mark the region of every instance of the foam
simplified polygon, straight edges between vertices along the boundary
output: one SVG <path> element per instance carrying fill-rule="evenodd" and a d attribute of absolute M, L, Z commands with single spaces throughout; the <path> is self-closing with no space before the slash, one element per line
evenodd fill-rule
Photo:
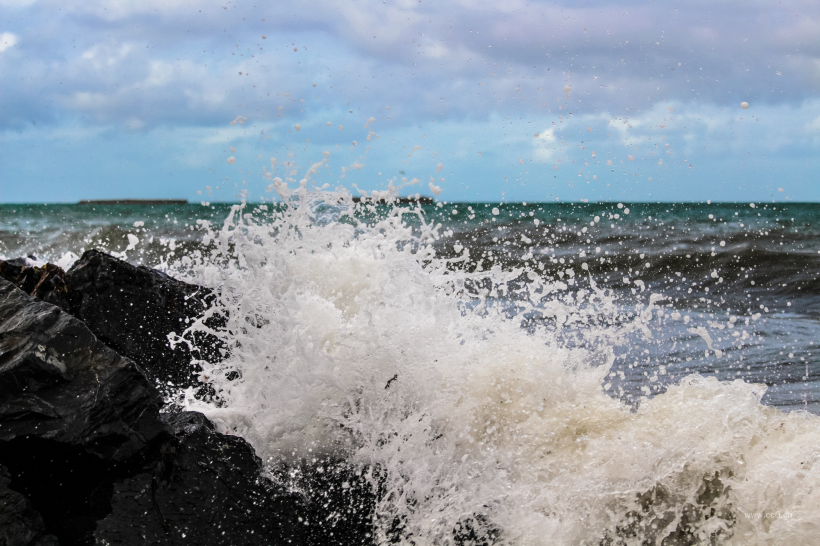
<path fill-rule="evenodd" d="M 631 322 L 616 321 L 617 304 L 588 280 L 586 289 L 568 294 L 566 284 L 545 282 L 536 268 L 507 271 L 496 265 L 471 274 L 459 265 L 470 258 L 467 249 L 447 260 L 436 257 L 430 242 L 442 237 L 439 225 L 428 223 L 418 209 L 396 207 L 381 217 L 370 204 L 357 205 L 376 219 L 364 224 L 346 193 L 293 190 L 283 184 L 276 191 L 290 203 L 270 211 L 242 204 L 235 207 L 220 229 L 210 229 L 206 237 L 214 253 L 187 263 L 184 270 L 193 280 L 216 289 L 228 324 L 219 334 L 230 347 L 230 357 L 218 365 L 205 364 L 201 379 L 214 385 L 220 403 L 202 401 L 187 391 L 184 404 L 207 414 L 221 431 L 244 436 L 271 465 L 333 455 L 378 472 L 382 481 L 376 516 L 378 542 L 388 542 L 387 530 L 397 519 L 417 544 L 452 544 L 454 529 L 469 527 L 477 534 L 504 544 L 637 543 L 676 539 L 678 543 L 813 544 L 820 531 L 820 474 L 815 470 L 820 454 L 820 418 L 803 412 L 784 413 L 759 403 L 766 386 L 691 376 L 635 408 L 609 396 L 603 384 L 614 359 L 613 348 L 635 330 L 651 335 L 647 318 L 660 295 L 645 293 L 647 305 Z M 552 327 L 521 328 L 522 317 L 535 309 L 551 318 Z M 568 344 L 561 333 L 579 331 L 583 343 Z M 489 299 L 486 282 L 507 301 Z M 206 329 L 201 320 L 190 329 Z M 522 288 L 515 280 L 530 279 Z"/>

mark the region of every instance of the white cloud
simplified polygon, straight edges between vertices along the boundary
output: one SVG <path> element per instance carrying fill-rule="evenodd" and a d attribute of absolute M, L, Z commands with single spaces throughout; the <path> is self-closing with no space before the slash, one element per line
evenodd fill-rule
<path fill-rule="evenodd" d="M 184 13 L 184 8 L 190 8 L 190 3 L 186 0 L 143 0 L 136 2 L 129 0 L 109 0 L 75 1 L 63 2 L 64 8 L 70 12 L 80 14 L 89 14 L 107 21 L 114 21 L 147 14 L 177 14 Z M 24 2 L 29 0 L 21 0 Z"/>
<path fill-rule="evenodd" d="M 18 38 L 14 33 L 5 32 L 0 35 L 0 53 L 5 51 L 5 50 L 14 46 L 19 42 Z"/>
<path fill-rule="evenodd" d="M 38 0 L 0 0 L 0 6 L 7 8 L 24 8 L 34 3 Z"/>
<path fill-rule="evenodd" d="M 552 158 L 555 148 L 554 144 L 556 140 L 554 132 L 554 128 L 548 128 L 535 135 L 533 141 L 533 159 L 543 162 L 548 161 Z"/>
<path fill-rule="evenodd" d="M 188 0 L 66 0 L 55 22 L 78 43 L 69 50 L 49 32 L 19 33 L 26 46 L 26 61 L 7 68 L 18 103 L 3 114 L 15 124 L 27 123 L 50 100 L 61 108 L 48 111 L 53 120 L 61 114 L 92 113 L 98 123 L 123 123 L 133 116 L 151 127 L 164 123 L 214 123 L 252 112 L 254 119 L 307 118 L 343 97 L 347 111 L 381 111 L 395 123 L 407 124 L 417 117 L 444 120 L 481 118 L 489 113 L 531 120 L 536 128 L 553 114 L 570 114 L 584 138 L 600 112 L 611 112 L 611 130 L 628 144 L 638 132 L 652 137 L 661 127 L 680 130 L 690 122 L 710 132 L 728 129 L 723 121 L 672 115 L 663 108 L 649 116 L 655 103 L 734 105 L 748 99 L 753 104 L 793 102 L 815 96 L 820 74 L 818 51 L 811 38 L 820 16 L 803 10 L 799 18 L 762 27 L 783 30 L 775 41 L 766 31 L 749 43 L 735 26 L 725 29 L 719 18 L 703 24 L 699 5 L 681 10 L 677 24 L 665 27 L 667 12 L 653 8 L 625 9 L 615 0 L 595 0 L 595 7 L 578 8 L 520 0 L 484 5 L 462 0 L 432 3 L 415 0 L 333 2 L 329 0 L 285 0 L 258 7 L 248 4 L 206 2 L 193 7 Z M 766 21 L 767 3 L 756 2 L 737 16 Z M 32 21 L 45 16 L 44 6 L 36 5 L 30 10 Z M 571 122 L 556 120 L 556 135 L 562 135 Z M 692 43 L 694 36 L 707 37 L 707 44 Z M 526 132 L 532 146 L 533 140 L 534 128 Z"/>
<path fill-rule="evenodd" d="M 134 48 L 132 44 L 125 44 L 117 46 L 113 46 L 109 44 L 97 44 L 82 53 L 80 58 L 86 62 L 90 62 L 96 70 L 108 70 L 112 67 L 123 62 L 127 62 L 129 53 L 131 53 Z"/>
<path fill-rule="evenodd" d="M 555 142 L 556 138 L 554 134 L 554 128 L 548 128 L 543 131 L 535 136 L 536 141 L 541 141 L 541 143 L 547 143 L 547 144 Z"/>
<path fill-rule="evenodd" d="M 145 127 L 145 122 L 137 118 L 132 117 L 125 120 L 124 124 L 126 128 L 131 130 L 138 131 Z"/>

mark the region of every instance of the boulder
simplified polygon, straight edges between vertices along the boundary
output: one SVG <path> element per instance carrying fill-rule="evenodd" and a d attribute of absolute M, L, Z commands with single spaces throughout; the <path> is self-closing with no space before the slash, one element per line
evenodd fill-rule
<path fill-rule="evenodd" d="M 279 464 L 269 470 L 278 482 L 285 483 L 300 493 L 306 506 L 307 544 L 314 545 L 375 546 L 375 513 L 378 493 L 373 490 L 373 481 L 379 483 L 383 479 L 377 466 L 363 467 L 338 457 L 304 459 L 293 465 Z M 392 532 L 387 535 L 396 543 L 400 542 L 399 534 Z M 397 527 L 401 522 L 395 521 L 392 527 Z"/>
<path fill-rule="evenodd" d="M 21 494 L 9 488 L 11 477 L 6 467 L 0 466 L 0 545 L 7 546 L 58 546 L 57 538 L 47 533 L 41 516 L 32 508 L 28 500 Z"/>
<path fill-rule="evenodd" d="M 214 298 L 211 291 L 202 287 L 182 282 L 151 268 L 133 265 L 97 250 L 88 250 L 65 275 L 68 286 L 65 309 L 84 322 L 102 341 L 121 354 L 137 362 L 160 390 L 166 393 L 180 387 L 199 385 L 197 374 L 202 369 L 191 363 L 192 358 L 214 362 L 222 359 L 221 346 L 214 336 L 199 334 L 190 339 L 192 346 L 182 343 L 171 349 L 167 335 L 172 333 L 181 334 L 191 322 L 205 313 Z M 205 323 L 211 327 L 219 326 L 218 315 Z"/>
<path fill-rule="evenodd" d="M 7 281 L 0 279 L 0 442 L 7 442 L 16 438 L 33 437 L 80 446 L 89 453 L 108 460 L 125 461 L 144 449 L 165 430 L 158 418 L 161 398 L 134 362 L 121 356 L 99 341 L 83 323 L 56 307 L 26 294 Z"/>
<path fill-rule="evenodd" d="M 198 382 L 198 373 L 202 369 L 191 359 L 200 359 L 212 362 L 222 360 L 224 347 L 215 336 L 199 333 L 187 336 L 186 341 L 172 348 L 168 340 L 169 333 L 181 334 L 191 322 L 203 316 L 210 307 L 214 298 L 209 289 L 179 281 L 159 271 L 142 266 L 135 266 L 98 250 L 88 250 L 67 273 L 54 264 L 37 265 L 33 259 L 21 258 L 0 262 L 0 275 L 28 294 L 53 304 L 82 320 L 97 337 L 122 355 L 133 360 L 141 366 L 145 374 L 164 395 L 189 386 L 196 386 L 201 395 L 213 394 Z M 217 313 L 204 320 L 208 327 L 219 328 L 224 322 Z"/>
<path fill-rule="evenodd" d="M 147 457 L 136 457 L 133 461 L 125 462 L 110 461 L 89 453 L 80 446 L 34 437 L 21 437 L 8 442 L 0 442 L 0 458 L 9 471 L 11 479 L 9 488 L 25 497 L 42 517 L 46 531 L 55 536 L 62 546 L 87 546 L 93 544 L 93 533 L 99 520 L 111 512 L 111 499 L 114 483 L 130 476 L 137 470 L 154 459 L 153 453 L 146 453 Z"/>
<path fill-rule="evenodd" d="M 115 484 L 111 503 L 112 511 L 98 526 L 95 535 L 98 544 L 114 545 L 156 545 L 175 544 L 218 545 L 253 544 L 306 544 L 308 519 L 299 496 L 287 493 L 262 476 L 262 464 L 250 445 L 241 438 L 215 432 L 211 423 L 201 414 L 194 412 L 183 412 L 175 415 L 167 414 L 163 416 L 175 432 L 175 438 L 163 447 L 161 456 L 153 468 Z"/>
<path fill-rule="evenodd" d="M 29 295 L 35 296 L 49 303 L 62 307 L 64 298 L 68 291 L 65 279 L 66 273 L 59 267 L 51 263 L 41 266 L 33 265 L 36 263 L 23 258 L 17 258 L 9 261 L 0 261 L 0 277 L 4 278 L 9 281 Z"/>
<path fill-rule="evenodd" d="M 182 325 L 206 312 L 212 295 L 199 287 L 177 281 L 157 271 L 132 265 L 91 250 L 63 277 L 66 287 L 37 292 L 33 289 L 57 275 L 44 267 L 39 273 L 23 261 L 13 273 L 18 285 L 0 279 L 0 466 L 0 533 L 0 546 L 20 543 L 32 546 L 79 546 L 127 544 L 197 544 L 202 546 L 237 544 L 373 544 L 372 521 L 375 499 L 364 475 L 340 461 L 315 461 L 299 469 L 282 467 L 271 470 L 276 482 L 269 480 L 251 446 L 239 437 L 221 434 L 199 413 L 159 414 L 162 396 L 151 383 L 185 385 L 197 379 L 190 358 L 221 358 L 221 348 L 212 339 L 200 338 L 199 349 L 169 348 L 167 334 L 182 331 Z M 43 297 L 58 290 L 60 308 L 23 292 L 27 289 Z M 141 360 L 148 368 L 115 352 L 107 343 Z"/>
<path fill-rule="evenodd" d="M 170 430 L 158 417 L 162 398 L 134 362 L 119 355 L 97 339 L 83 323 L 57 307 L 25 293 L 7 281 L 0 279 L 0 464 L 8 468 L 9 488 L 24 497 L 42 517 L 45 529 L 65 545 L 88 543 L 97 521 L 110 511 L 110 495 L 114 480 L 133 473 L 133 469 L 151 460 L 158 445 L 172 437 Z M 15 514 L 4 509 L 3 518 Z"/>

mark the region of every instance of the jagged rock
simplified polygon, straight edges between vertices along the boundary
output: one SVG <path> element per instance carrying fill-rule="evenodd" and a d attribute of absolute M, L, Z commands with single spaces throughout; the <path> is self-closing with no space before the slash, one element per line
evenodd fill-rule
<path fill-rule="evenodd" d="M 0 457 L 9 470 L 12 479 L 9 487 L 27 498 L 33 507 L 42 517 L 47 531 L 57 537 L 62 546 L 87 546 L 93 544 L 93 533 L 98 521 L 111 512 L 110 501 L 114 482 L 131 475 L 147 461 L 153 460 L 153 453 L 147 453 L 148 457 L 139 457 L 128 463 L 110 461 L 88 453 L 80 446 L 33 437 L 23 437 L 7 442 L 0 443 Z"/>
<path fill-rule="evenodd" d="M 183 387 L 194 385 L 201 389 L 196 374 L 201 370 L 196 364 L 191 365 L 192 357 L 213 362 L 222 359 L 221 344 L 216 337 L 199 333 L 188 337 L 194 349 L 183 343 L 171 348 L 167 335 L 173 332 L 180 335 L 190 322 L 203 315 L 213 300 L 211 290 L 179 281 L 161 272 L 142 266 L 135 266 L 98 250 L 88 250 L 67 273 L 53 263 L 38 266 L 31 259 L 21 258 L 0 262 L 0 275 L 28 294 L 53 304 L 82 320 L 97 337 L 116 351 L 138 363 L 146 375 L 164 393 Z M 220 326 L 220 316 L 214 316 L 205 321 L 207 326 Z"/>
<path fill-rule="evenodd" d="M 167 337 L 172 331 L 180 335 L 190 322 L 203 314 L 208 308 L 213 297 L 209 290 L 177 280 L 161 272 L 142 266 L 135 266 L 99 251 L 91 250 L 84 253 L 66 275 L 69 290 L 66 299 L 66 310 L 87 324 L 97 337 L 122 355 L 132 359 L 140 365 L 151 380 L 164 391 L 170 382 L 172 387 L 184 387 L 198 384 L 196 375 L 201 369 L 191 363 L 192 357 L 213 362 L 222 358 L 218 341 L 213 336 L 197 335 L 193 340 L 195 347 L 193 353 L 185 343 L 171 348 Z M 213 325 L 219 318 L 213 319 L 208 324 Z"/>
<path fill-rule="evenodd" d="M 6 467 L 0 466 L 0 546 L 58 546 L 57 539 L 46 532 L 41 516 L 33 509 L 27 499 L 19 493 L 9 488 L 11 477 Z"/>
<path fill-rule="evenodd" d="M 0 262 L 0 276 L 11 282 L 28 294 L 39 298 L 47 302 L 61 307 L 68 290 L 65 280 L 66 273 L 59 267 L 51 263 L 40 266 L 33 265 L 23 257 L 11 260 Z"/>
<path fill-rule="evenodd" d="M 115 485 L 112 501 L 112 513 L 99 523 L 95 536 L 99 545 L 147 545 L 184 544 L 211 545 L 262 544 L 305 544 L 307 517 L 297 496 L 285 493 L 261 475 L 262 465 L 249 444 L 239 437 L 225 435 L 215 432 L 211 423 L 199 413 L 185 412 L 179 414 L 163 416 L 176 432 L 175 440 L 164 445 L 161 458 L 151 472 L 143 472 Z"/>
<path fill-rule="evenodd" d="M 161 400 L 157 391 L 150 385 L 134 362 L 122 357 L 99 341 L 82 322 L 54 306 L 27 295 L 7 281 L 0 279 L 0 442 L 28 436 L 83 446 L 88 452 L 107 459 L 124 461 L 141 451 L 164 430 L 158 416 Z"/>
<path fill-rule="evenodd" d="M 277 481 L 287 484 L 300 492 L 306 505 L 308 527 L 307 544 L 314 545 L 375 546 L 374 518 L 378 492 L 373 490 L 372 482 L 381 480 L 380 473 L 377 467 L 362 467 L 337 457 L 319 459 L 303 460 L 294 465 L 278 465 L 270 470 Z M 399 537 L 398 533 L 391 533 L 391 537 Z"/>
<path fill-rule="evenodd" d="M 0 463 L 9 469 L 10 488 L 26 497 L 42 516 L 47 530 L 56 536 L 64 546 L 87 543 L 99 519 L 110 511 L 110 495 L 114 479 L 134 472 L 130 469 L 151 457 L 151 448 L 172 436 L 170 430 L 159 418 L 160 396 L 133 361 L 122 357 L 98 340 L 81 321 L 56 307 L 26 294 L 7 281 L 0 279 Z"/>
<path fill-rule="evenodd" d="M 68 291 L 58 302 L 71 314 L 31 296 L 0 278 L 0 463 L 8 468 L 6 481 L 0 480 L 0 502 L 10 497 L 12 504 L 0 505 L 0 520 L 25 515 L 35 535 L 30 546 L 72 546 L 186 543 L 204 545 L 253 544 L 371 544 L 373 497 L 351 498 L 367 488 L 364 479 L 345 471 L 330 473 L 300 494 L 289 493 L 263 476 L 261 462 L 244 439 L 217 433 L 201 413 L 158 414 L 161 398 L 138 364 L 114 352 L 104 341 L 149 363 L 153 380 L 181 384 L 192 380 L 191 351 L 169 350 L 166 334 L 183 330 L 180 324 L 206 311 L 209 294 L 198 287 L 182 283 L 153 270 L 136 267 L 96 251 L 87 253 L 66 276 Z M 218 345 L 205 338 L 210 354 L 201 351 L 194 356 L 221 358 Z"/>

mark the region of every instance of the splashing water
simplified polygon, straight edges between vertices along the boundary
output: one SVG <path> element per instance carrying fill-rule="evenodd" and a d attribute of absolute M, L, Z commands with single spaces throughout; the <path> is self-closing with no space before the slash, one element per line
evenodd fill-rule
<path fill-rule="evenodd" d="M 182 404 L 207 414 L 222 431 L 245 437 L 272 467 L 309 462 L 321 473 L 323 460 L 344 460 L 369 482 L 375 499 L 375 541 L 423 544 L 641 544 L 756 543 L 811 544 L 820 530 L 820 476 L 815 469 L 820 457 L 820 419 L 803 411 L 787 414 L 760 404 L 766 386 L 691 375 L 655 397 L 632 406 L 609 396 L 602 385 L 614 361 L 614 348 L 634 333 L 652 336 L 648 324 L 659 296 L 646 294 L 647 304 L 631 321 L 618 320 L 618 301 L 588 278 L 588 288 L 549 281 L 527 263 L 511 269 L 473 258 L 461 247 L 449 258 L 438 257 L 433 246 L 449 236 L 417 206 L 354 204 L 346 193 L 309 191 L 302 187 L 282 206 L 235 205 L 220 229 L 209 228 L 204 240 L 210 252 L 196 251 L 175 264 L 176 274 L 216 289 L 219 303 L 208 312 L 224 317 L 224 328 L 212 331 L 199 320 L 189 330 L 207 330 L 225 340 L 228 353 L 220 364 L 203 363 L 202 381 L 212 384 L 217 396 L 206 400 L 185 392 Z"/>

